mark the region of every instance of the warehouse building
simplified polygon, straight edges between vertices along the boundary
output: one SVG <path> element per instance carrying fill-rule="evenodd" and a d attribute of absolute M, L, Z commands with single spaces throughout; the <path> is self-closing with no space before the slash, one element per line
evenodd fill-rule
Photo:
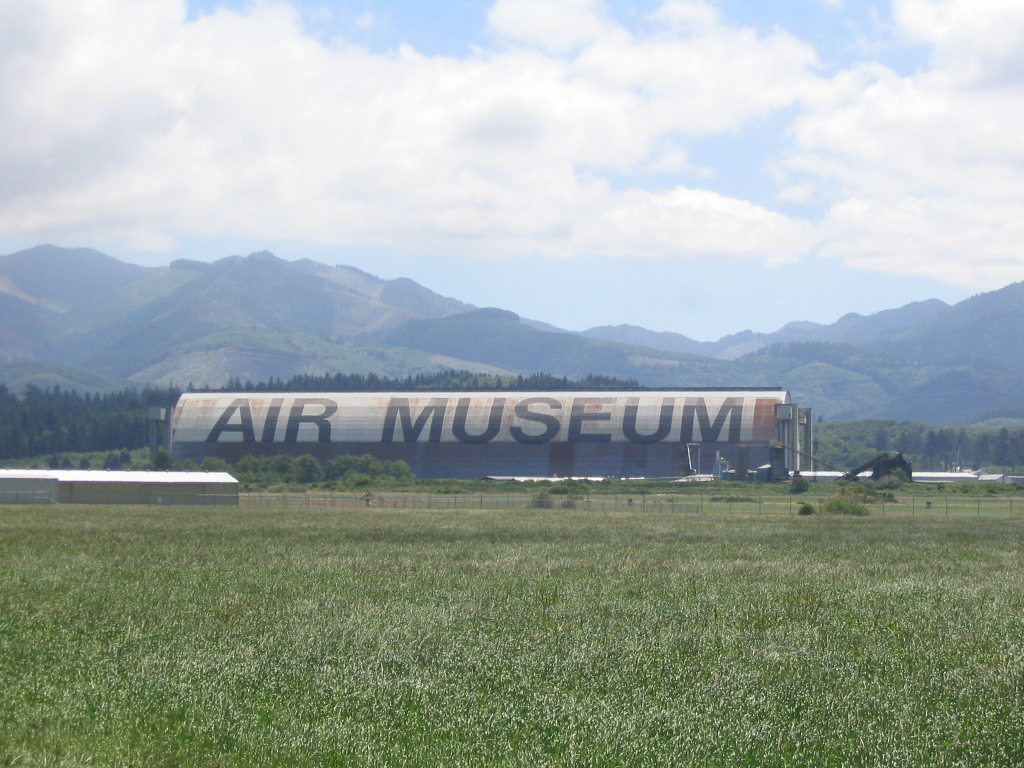
<path fill-rule="evenodd" d="M 369 454 L 381 460 L 404 460 L 418 477 L 430 478 L 474 478 L 490 476 L 571 477 L 678 477 L 709 472 L 726 461 L 740 475 L 764 466 L 775 479 L 802 468 L 811 445 L 811 411 L 795 407 L 785 389 L 744 389 L 572 392 L 239 393 L 183 393 L 171 421 L 171 449 L 174 459 L 197 461 L 212 455 L 233 462 L 249 455 L 312 455 L 325 462 L 337 456 Z"/>
<path fill-rule="evenodd" d="M 238 505 L 238 482 L 230 474 L 221 472 L 160 472 L 138 471 L 72 470 L 30 470 L 0 469 L 0 503 L 46 503 L 179 505 Z"/>

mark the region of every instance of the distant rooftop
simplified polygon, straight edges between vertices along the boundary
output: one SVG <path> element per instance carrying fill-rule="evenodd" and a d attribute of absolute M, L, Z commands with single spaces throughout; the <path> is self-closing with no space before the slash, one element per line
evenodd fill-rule
<path fill-rule="evenodd" d="M 176 483 L 237 483 L 236 479 L 228 473 L 224 472 L 125 470 L 104 470 L 58 469 L 36 470 L 14 469 L 0 469 L 0 479 L 46 479 L 69 482 Z"/>

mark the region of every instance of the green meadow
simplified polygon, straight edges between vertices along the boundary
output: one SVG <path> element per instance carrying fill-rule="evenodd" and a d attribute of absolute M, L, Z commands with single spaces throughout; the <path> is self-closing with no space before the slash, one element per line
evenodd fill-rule
<path fill-rule="evenodd" d="M 1024 767 L 1024 519 L 1019 514 L 839 517 L 659 509 L 536 509 L 282 508 L 269 504 L 236 508 L 0 507 L 0 766 L 967 766 Z"/>

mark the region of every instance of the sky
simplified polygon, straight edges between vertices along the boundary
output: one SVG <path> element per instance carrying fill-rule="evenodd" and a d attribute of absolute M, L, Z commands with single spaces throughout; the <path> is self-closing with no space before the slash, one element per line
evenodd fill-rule
<path fill-rule="evenodd" d="M 1024 3 L 1017 0 L 788 0 L 783 4 L 748 0 L 345 0 L 0 0 L 0 254 L 43 244 L 95 248 L 125 261 L 154 266 L 269 250 L 280 257 L 354 266 L 384 278 L 409 277 L 434 290 L 480 306 L 497 306 L 571 330 L 626 323 L 709 341 L 741 330 L 772 331 L 795 319 L 829 323 L 849 312 L 866 314 L 933 297 L 952 302 L 1024 279 Z"/>

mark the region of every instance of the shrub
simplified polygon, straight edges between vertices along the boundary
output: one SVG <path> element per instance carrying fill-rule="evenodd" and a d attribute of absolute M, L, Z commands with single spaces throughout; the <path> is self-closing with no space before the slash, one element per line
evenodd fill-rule
<path fill-rule="evenodd" d="M 567 480 L 562 482 L 552 483 L 549 492 L 556 495 L 566 495 L 579 497 L 590 492 L 590 485 L 588 481 L 572 480 Z"/>
<path fill-rule="evenodd" d="M 531 506 L 535 508 L 547 509 L 552 508 L 553 504 L 549 491 L 545 490 L 542 490 L 532 496 L 531 501 Z"/>
<path fill-rule="evenodd" d="M 313 456 L 308 453 L 299 457 L 294 461 L 292 469 L 292 475 L 295 481 L 301 483 L 314 483 L 319 481 L 323 475 L 323 470 L 319 461 Z"/>
<path fill-rule="evenodd" d="M 463 493 L 466 491 L 457 483 L 453 482 L 447 482 L 435 486 L 432 490 L 435 493 L 445 495 L 451 495 Z"/>
<path fill-rule="evenodd" d="M 214 472 L 229 472 L 233 470 L 223 458 L 209 456 L 204 458 L 200 466 L 203 471 Z"/>
<path fill-rule="evenodd" d="M 337 457 L 328 461 L 324 469 L 323 477 L 328 480 L 337 480 L 345 477 L 350 473 L 357 473 L 377 479 L 410 480 L 414 479 L 414 475 L 406 462 L 400 460 L 388 461 L 382 461 L 370 455 L 348 455 Z"/>
<path fill-rule="evenodd" d="M 791 478 L 789 491 L 793 494 L 801 494 L 806 492 L 809 490 L 810 484 L 808 480 L 804 477 L 798 475 Z"/>
<path fill-rule="evenodd" d="M 874 488 L 882 490 L 898 490 L 904 486 L 909 481 L 905 473 L 901 469 L 897 469 L 892 472 L 880 478 L 874 482 Z"/>
<path fill-rule="evenodd" d="M 864 516 L 868 515 L 868 510 L 865 504 L 855 498 L 848 496 L 837 496 L 827 500 L 823 506 L 823 512 L 827 514 L 840 515 Z"/>
<path fill-rule="evenodd" d="M 855 482 L 842 488 L 839 492 L 838 496 L 846 499 L 861 500 L 867 499 L 872 497 L 872 490 L 859 482 Z"/>
<path fill-rule="evenodd" d="M 802 503 L 798 510 L 798 514 L 802 516 L 812 515 L 816 513 L 816 509 L 813 504 L 807 503 Z"/>
<path fill-rule="evenodd" d="M 369 475 L 365 473 L 354 471 L 349 471 L 343 479 L 346 486 L 357 488 L 369 486 L 373 483 L 373 478 Z"/>

